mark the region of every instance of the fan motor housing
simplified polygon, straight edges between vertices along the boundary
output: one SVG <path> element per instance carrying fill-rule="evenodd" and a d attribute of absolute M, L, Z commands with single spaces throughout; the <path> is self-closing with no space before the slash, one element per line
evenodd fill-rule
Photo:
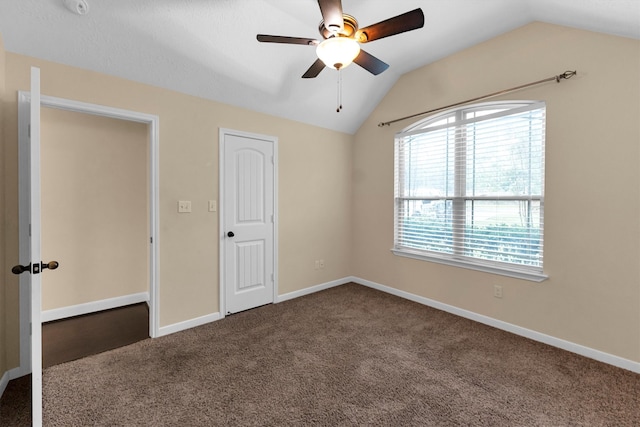
<path fill-rule="evenodd" d="M 358 29 L 358 23 L 356 19 L 352 16 L 347 14 L 343 14 L 343 22 L 344 20 L 343 30 L 339 32 L 340 36 L 349 37 L 353 37 Z M 332 37 L 334 33 L 325 27 L 324 20 L 321 20 L 318 28 L 321 35 L 325 39 Z"/>

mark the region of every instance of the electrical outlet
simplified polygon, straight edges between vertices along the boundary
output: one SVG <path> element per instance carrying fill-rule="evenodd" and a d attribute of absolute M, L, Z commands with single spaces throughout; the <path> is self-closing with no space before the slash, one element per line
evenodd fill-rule
<path fill-rule="evenodd" d="M 191 201 L 178 201 L 178 212 L 181 213 L 189 213 L 192 211 L 191 208 Z"/>
<path fill-rule="evenodd" d="M 494 285 L 494 293 L 493 293 L 495 298 L 503 298 L 503 289 L 501 285 Z"/>
<path fill-rule="evenodd" d="M 325 267 L 325 261 L 323 260 L 319 260 L 318 263 L 319 263 L 319 267 L 320 269 L 324 269 Z"/>
<path fill-rule="evenodd" d="M 320 269 L 320 262 L 321 261 L 317 260 L 315 262 L 315 268 L 316 270 Z"/>

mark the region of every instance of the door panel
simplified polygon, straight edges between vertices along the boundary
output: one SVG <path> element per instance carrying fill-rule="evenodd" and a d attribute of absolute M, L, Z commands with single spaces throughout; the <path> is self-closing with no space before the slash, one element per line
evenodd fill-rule
<path fill-rule="evenodd" d="M 264 264 L 265 250 L 264 240 L 257 240 L 259 241 L 245 242 L 236 244 L 236 257 L 238 268 L 236 281 L 237 285 L 236 292 L 243 292 L 252 289 L 265 286 Z"/>
<path fill-rule="evenodd" d="M 248 149 L 243 148 L 235 150 L 235 161 L 237 181 L 236 193 L 237 201 L 237 206 L 234 225 L 241 224 L 265 224 L 264 188 L 265 172 L 264 167 L 266 159 L 264 153 Z M 243 142 L 232 139 L 236 145 Z"/>
<path fill-rule="evenodd" d="M 223 236 L 224 240 L 224 277 L 226 312 L 230 314 L 273 302 L 274 296 L 274 168 L 273 160 L 274 150 L 274 141 L 257 137 L 225 133 L 221 142 L 224 146 L 224 186 L 223 190 L 224 214 Z"/>

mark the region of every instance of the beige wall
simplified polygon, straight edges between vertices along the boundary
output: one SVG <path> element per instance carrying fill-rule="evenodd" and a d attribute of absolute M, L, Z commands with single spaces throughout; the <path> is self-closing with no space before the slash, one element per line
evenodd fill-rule
<path fill-rule="evenodd" d="M 534 23 L 404 75 L 357 132 L 353 151 L 354 215 L 353 275 L 638 362 L 640 358 L 640 124 L 640 41 L 538 23 Z M 520 91 L 501 98 L 543 100 L 547 103 L 545 230 L 544 270 L 551 277 L 541 284 L 394 256 L 390 251 L 393 241 L 393 134 L 411 124 L 411 120 L 383 128 L 376 127 L 378 123 L 559 74 L 568 69 L 578 70 L 578 76 L 559 84 L 551 83 Z M 504 299 L 497 299 L 492 296 L 493 284 L 503 285 Z"/>
<path fill-rule="evenodd" d="M 4 196 L 5 192 L 4 161 L 5 163 L 4 146 L 4 102 L 0 102 L 0 347 L 0 379 L 7 369 L 6 357 L 7 353 L 6 338 L 6 320 L 5 299 L 5 287 L 8 283 L 5 279 L 6 270 L 5 263 L 5 207 L 6 205 Z M 4 99 L 5 87 L 5 52 L 1 34 L 0 36 L 0 100 Z"/>
<path fill-rule="evenodd" d="M 351 148 L 352 136 L 225 105 L 101 74 L 14 54 L 7 52 L 7 90 L 5 95 L 7 179 L 5 183 L 9 225 L 7 229 L 8 260 L 15 263 L 17 256 L 17 113 L 16 90 L 29 90 L 29 68 L 32 64 L 41 68 L 42 94 L 159 115 L 160 121 L 159 173 L 160 177 L 159 223 L 160 227 L 160 325 L 164 326 L 218 312 L 218 215 L 207 211 L 207 200 L 218 200 L 218 133 L 220 127 L 276 136 L 279 140 L 279 293 L 283 294 L 350 275 L 351 165 Z M 18 294 L 16 289 L 8 293 L 9 321 L 7 327 L 10 367 L 18 365 Z M 193 213 L 177 214 L 177 200 L 191 200 Z M 325 270 L 314 270 L 314 260 L 321 258 L 327 262 Z"/>
<path fill-rule="evenodd" d="M 146 124 L 44 107 L 41 112 L 41 179 L 42 257 L 45 262 L 56 260 L 61 264 L 55 274 L 42 274 L 42 308 L 46 310 L 149 291 L 149 273 L 148 154 L 148 132 Z"/>

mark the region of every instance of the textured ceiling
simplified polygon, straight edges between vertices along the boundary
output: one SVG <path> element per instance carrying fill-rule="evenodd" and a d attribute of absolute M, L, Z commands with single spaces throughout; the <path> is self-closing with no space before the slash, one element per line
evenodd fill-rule
<path fill-rule="evenodd" d="M 354 133 L 400 76 L 407 72 L 533 21 L 541 21 L 640 39 L 640 0 L 342 0 L 344 12 L 353 15 L 363 27 L 420 7 L 425 13 L 425 28 L 365 44 L 364 49 L 391 65 L 384 73 L 375 77 L 355 64 L 343 70 L 343 110 L 336 114 L 337 72 L 327 68 L 315 79 L 299 78 L 316 59 L 314 48 L 310 46 L 257 43 L 257 33 L 315 38 L 319 38 L 318 27 L 321 17 L 317 0 L 88 0 L 89 13 L 81 17 L 65 8 L 63 0 L 0 0 L 0 29 L 6 50 L 108 74 L 348 133 Z"/>

